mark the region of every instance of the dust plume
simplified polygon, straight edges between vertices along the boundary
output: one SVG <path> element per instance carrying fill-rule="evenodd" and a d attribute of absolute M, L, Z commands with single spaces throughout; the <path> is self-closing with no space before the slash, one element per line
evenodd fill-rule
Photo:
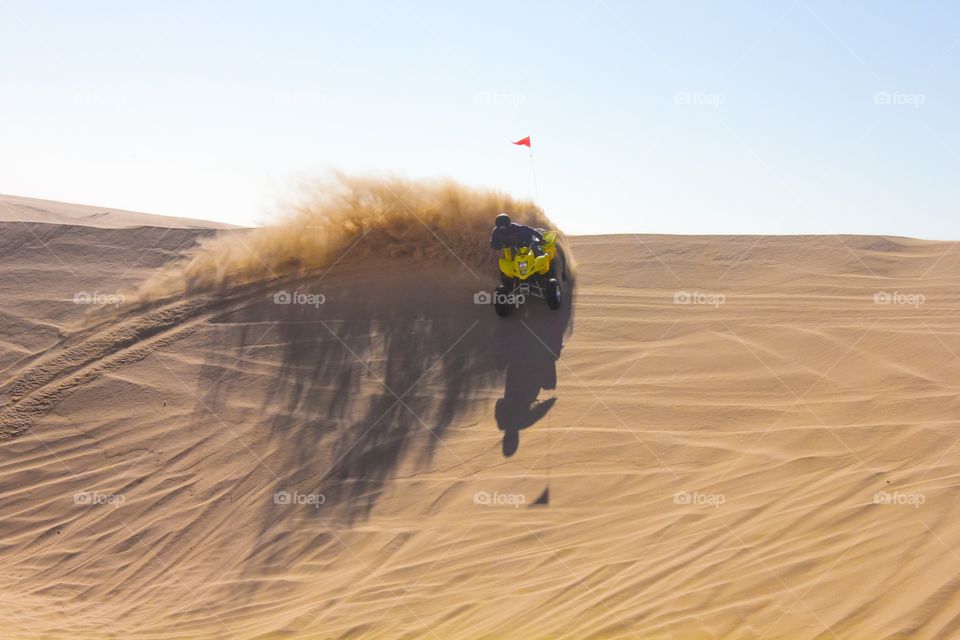
<path fill-rule="evenodd" d="M 513 198 L 500 192 L 466 187 L 450 180 L 411 180 L 399 178 L 352 177 L 337 173 L 331 178 L 315 182 L 304 189 L 303 195 L 275 225 L 249 230 L 231 230 L 203 242 L 191 255 L 164 269 L 140 288 L 141 298 L 161 297 L 184 291 L 208 290 L 317 271 L 321 273 L 342 261 L 411 261 L 436 264 L 449 261 L 456 268 L 488 269 L 494 258 L 487 242 L 496 213 L 507 211 L 515 221 L 539 228 L 554 229 L 552 223 L 534 203 Z M 571 254 L 562 239 L 569 268 L 573 265 Z"/>

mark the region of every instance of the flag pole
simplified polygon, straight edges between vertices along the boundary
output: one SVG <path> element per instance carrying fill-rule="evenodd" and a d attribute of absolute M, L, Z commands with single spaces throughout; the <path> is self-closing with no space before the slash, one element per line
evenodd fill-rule
<path fill-rule="evenodd" d="M 535 199 L 537 204 L 542 207 L 539 196 L 537 178 L 536 172 L 533 153 L 531 147 L 529 154 L 530 163 L 533 182 Z"/>
<path fill-rule="evenodd" d="M 552 473 L 552 465 L 551 461 L 552 447 L 551 426 L 552 418 L 547 416 L 546 423 L 546 434 L 547 442 L 546 463 L 547 468 L 546 477 L 546 486 L 544 491 L 538 499 L 535 504 L 549 505 Z M 531 172 L 533 182 L 534 190 L 535 205 L 542 208 L 542 204 L 540 199 L 536 171 L 530 135 L 512 143 L 515 145 L 528 147 Z M 554 389 L 554 400 L 557 395 Z"/>
<path fill-rule="evenodd" d="M 529 155 L 532 179 L 533 181 L 535 202 L 539 207 L 540 201 L 534 159 L 532 150 L 531 137 L 527 136 L 519 140 L 513 142 L 514 145 L 525 146 L 529 149 Z"/>

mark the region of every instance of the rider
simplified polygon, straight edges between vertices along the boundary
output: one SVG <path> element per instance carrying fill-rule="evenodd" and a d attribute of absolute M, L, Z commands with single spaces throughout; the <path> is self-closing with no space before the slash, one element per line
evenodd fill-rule
<path fill-rule="evenodd" d="M 533 228 L 522 224 L 512 223 L 508 214 L 500 213 L 495 220 L 495 226 L 492 232 L 490 243 L 493 249 L 500 250 L 506 247 L 516 247 L 529 246 L 536 257 L 544 255 L 544 251 L 541 246 L 545 241 L 541 233 Z"/>

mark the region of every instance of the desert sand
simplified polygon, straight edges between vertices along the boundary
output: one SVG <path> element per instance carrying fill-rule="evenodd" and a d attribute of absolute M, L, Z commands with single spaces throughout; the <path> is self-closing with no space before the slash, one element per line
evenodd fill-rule
<path fill-rule="evenodd" d="M 0 361 L 3 401 L 0 411 L 0 635 L 8 639 L 365 638 L 509 639 L 960 638 L 957 411 L 960 386 L 960 296 L 955 285 L 960 256 L 952 243 L 859 236 L 759 237 L 599 236 L 570 239 L 579 264 L 575 289 L 558 313 L 538 301 L 502 320 L 472 295 L 493 285 L 495 274 L 451 262 L 447 270 L 428 269 L 413 260 L 373 265 L 347 257 L 326 270 L 144 302 L 122 298 L 214 232 L 205 225 L 157 217 L 90 216 L 70 205 L 3 199 L 32 209 L 0 223 Z M 285 291 L 302 303 L 275 304 Z"/>

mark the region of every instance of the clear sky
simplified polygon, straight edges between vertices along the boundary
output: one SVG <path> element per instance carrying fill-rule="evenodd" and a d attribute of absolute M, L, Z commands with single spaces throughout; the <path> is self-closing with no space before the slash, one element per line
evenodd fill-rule
<path fill-rule="evenodd" d="M 0 192 L 246 224 L 258 224 L 298 179 L 337 168 L 352 172 L 390 172 L 411 177 L 442 176 L 533 198 L 566 230 L 575 233 L 652 232 L 689 233 L 869 233 L 960 240 L 960 2 L 862 1 L 709 1 L 365 2 L 0 1 Z M 532 135 L 538 195 L 526 150 L 509 142 Z"/>

